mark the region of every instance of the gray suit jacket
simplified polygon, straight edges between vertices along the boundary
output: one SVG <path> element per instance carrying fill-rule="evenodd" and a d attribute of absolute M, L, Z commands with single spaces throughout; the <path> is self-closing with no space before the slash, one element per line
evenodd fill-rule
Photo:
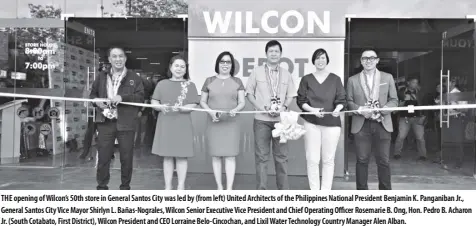
<path fill-rule="evenodd" d="M 380 92 L 379 99 L 380 106 L 389 107 L 398 107 L 398 97 L 396 88 L 394 80 L 391 74 L 380 71 L 381 77 L 380 81 L 379 94 Z M 347 86 L 347 98 L 348 106 L 349 110 L 358 110 L 359 106 L 364 106 L 367 101 L 362 87 L 359 78 L 360 73 L 359 73 L 349 78 Z M 361 130 L 364 123 L 365 119 L 362 115 L 356 114 L 352 116 L 351 133 L 355 134 Z M 390 112 L 383 112 L 384 118 L 382 122 L 383 127 L 389 132 L 393 132 L 393 128 L 391 116 Z"/>

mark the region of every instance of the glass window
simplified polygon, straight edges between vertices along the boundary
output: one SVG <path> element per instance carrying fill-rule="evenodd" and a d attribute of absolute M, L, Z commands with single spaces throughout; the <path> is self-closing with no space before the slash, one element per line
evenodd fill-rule
<path fill-rule="evenodd" d="M 62 78 L 61 68 L 63 61 L 61 55 L 61 41 L 64 37 L 64 28 L 43 28 L 17 27 L 15 28 L 3 28 L 0 33 L 2 49 L 0 54 L 1 82 L 4 92 L 22 95 L 63 96 L 62 90 L 52 86 L 54 80 L 53 73 Z M 9 151 L 12 158 L 8 161 L 2 161 L 2 164 L 12 164 L 22 166 L 61 166 L 56 164 L 61 164 L 62 153 L 58 148 L 57 138 L 61 136 L 55 128 L 56 120 L 47 115 L 51 108 L 51 101 L 47 99 L 29 98 L 19 96 L 12 98 L 2 97 L 2 104 L 7 104 L 14 100 L 18 101 L 25 100 L 26 102 L 15 106 L 9 114 L 9 121 L 6 114 L 2 115 L 2 131 L 15 131 L 11 133 L 2 133 L 2 141 L 9 137 L 8 142 L 1 145 L 2 152 Z"/>

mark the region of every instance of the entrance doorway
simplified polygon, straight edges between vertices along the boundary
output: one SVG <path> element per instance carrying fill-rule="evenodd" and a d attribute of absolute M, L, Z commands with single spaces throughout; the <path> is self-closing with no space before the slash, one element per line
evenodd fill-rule
<path fill-rule="evenodd" d="M 434 106 L 452 104 L 475 103 L 476 82 L 475 77 L 475 24 L 473 20 L 461 19 L 362 19 L 352 18 L 347 25 L 347 55 L 349 77 L 361 71 L 360 56 L 363 50 L 368 49 L 376 50 L 380 58 L 378 69 L 393 74 L 397 89 L 400 91 L 399 102 L 404 106 L 406 91 L 414 89 L 408 88 L 409 82 L 414 81 L 418 82 L 418 105 L 430 105 Z M 394 127 L 390 158 L 392 175 L 403 178 L 417 178 L 439 176 L 472 176 L 476 175 L 475 140 L 475 109 L 456 110 L 440 110 L 436 109 L 421 111 L 418 120 L 411 118 L 401 112 L 394 112 L 392 116 Z M 355 175 L 355 157 L 352 134 L 348 133 L 349 139 L 346 148 L 347 169 L 350 175 Z M 370 175 L 377 175 L 376 165 L 373 160 L 368 171 Z M 413 130 L 413 119 L 421 130 Z M 408 135 L 398 137 L 407 131 Z"/>
<path fill-rule="evenodd" d="M 82 18 L 76 17 L 69 20 L 69 24 L 77 24 L 87 28 L 90 34 L 94 32 L 94 47 L 83 43 L 75 44 L 84 35 L 81 29 L 68 29 L 67 38 L 72 45 L 90 51 L 95 54 L 96 63 L 99 70 L 95 70 L 96 73 L 103 70 L 110 70 L 110 63 L 108 59 L 108 50 L 112 47 L 119 47 L 124 48 L 127 57 L 126 68 L 135 72 L 145 80 L 144 84 L 146 99 L 150 99 L 157 82 L 166 78 L 169 60 L 175 55 L 181 53 L 187 56 L 187 21 L 180 18 Z M 134 168 L 161 169 L 163 160 L 150 152 L 158 113 L 148 108 L 142 111 L 140 118 L 137 122 L 134 152 Z M 75 153 L 67 153 L 66 167 L 77 167 L 94 168 L 97 160 L 97 146 L 95 142 L 95 137 L 86 136 L 88 128 L 94 130 L 86 126 L 81 130 L 74 129 L 67 134 L 77 134 L 79 145 L 79 151 Z M 111 163 L 112 168 L 120 169 L 119 153 L 117 151 Z M 83 147 L 88 139 L 93 141 L 91 147 Z M 92 110 L 87 116 L 95 116 Z M 90 77 L 90 81 L 95 79 Z"/>
<path fill-rule="evenodd" d="M 446 30 L 442 33 L 441 56 L 441 64 L 440 85 L 440 93 L 444 93 L 441 99 L 443 103 L 450 104 L 474 104 L 476 101 L 475 90 L 476 92 L 475 74 L 476 54 L 475 43 L 476 37 L 474 20 L 469 20 Z M 475 166 L 475 119 L 476 109 L 463 109 L 455 110 L 450 109 L 446 110 L 440 110 L 441 144 L 441 163 L 444 169 L 460 171 L 464 175 L 476 175 Z"/>

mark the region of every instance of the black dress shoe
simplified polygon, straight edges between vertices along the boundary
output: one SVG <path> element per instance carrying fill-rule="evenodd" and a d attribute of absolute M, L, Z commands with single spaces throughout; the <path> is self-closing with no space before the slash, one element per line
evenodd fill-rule
<path fill-rule="evenodd" d="M 397 160 L 401 159 L 401 155 L 394 155 L 394 159 Z"/>
<path fill-rule="evenodd" d="M 422 156 L 421 156 L 416 160 L 419 161 L 425 161 L 428 159 L 426 157 Z"/>

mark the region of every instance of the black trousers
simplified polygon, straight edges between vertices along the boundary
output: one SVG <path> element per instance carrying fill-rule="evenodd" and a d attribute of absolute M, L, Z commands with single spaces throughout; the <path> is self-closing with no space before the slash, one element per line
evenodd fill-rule
<path fill-rule="evenodd" d="M 356 184 L 357 190 L 368 190 L 368 170 L 369 160 L 373 150 L 377 166 L 379 185 L 379 190 L 392 190 L 391 181 L 391 176 L 389 160 L 391 140 L 391 133 L 385 130 L 385 129 L 381 123 L 371 120 L 365 120 L 362 130 L 355 134 L 355 139 L 357 159 L 356 168 Z"/>
<path fill-rule="evenodd" d="M 103 123 L 97 123 L 98 135 L 98 153 L 97 176 L 96 175 L 97 183 L 97 190 L 107 190 L 110 179 L 110 165 L 114 151 L 114 146 L 115 140 L 117 137 L 120 156 L 121 170 L 121 184 L 119 188 L 122 190 L 130 190 L 130 185 L 133 168 L 133 160 L 134 138 L 135 132 L 134 130 L 122 131 L 117 131 L 117 124 L 116 120 L 107 120 Z"/>
<path fill-rule="evenodd" d="M 80 157 L 83 158 L 84 158 L 90 154 L 91 147 L 92 145 L 92 141 L 97 128 L 96 125 L 96 123 L 94 122 L 92 117 L 88 117 L 88 123 L 86 132 L 84 137 L 83 144 L 83 151 Z"/>

